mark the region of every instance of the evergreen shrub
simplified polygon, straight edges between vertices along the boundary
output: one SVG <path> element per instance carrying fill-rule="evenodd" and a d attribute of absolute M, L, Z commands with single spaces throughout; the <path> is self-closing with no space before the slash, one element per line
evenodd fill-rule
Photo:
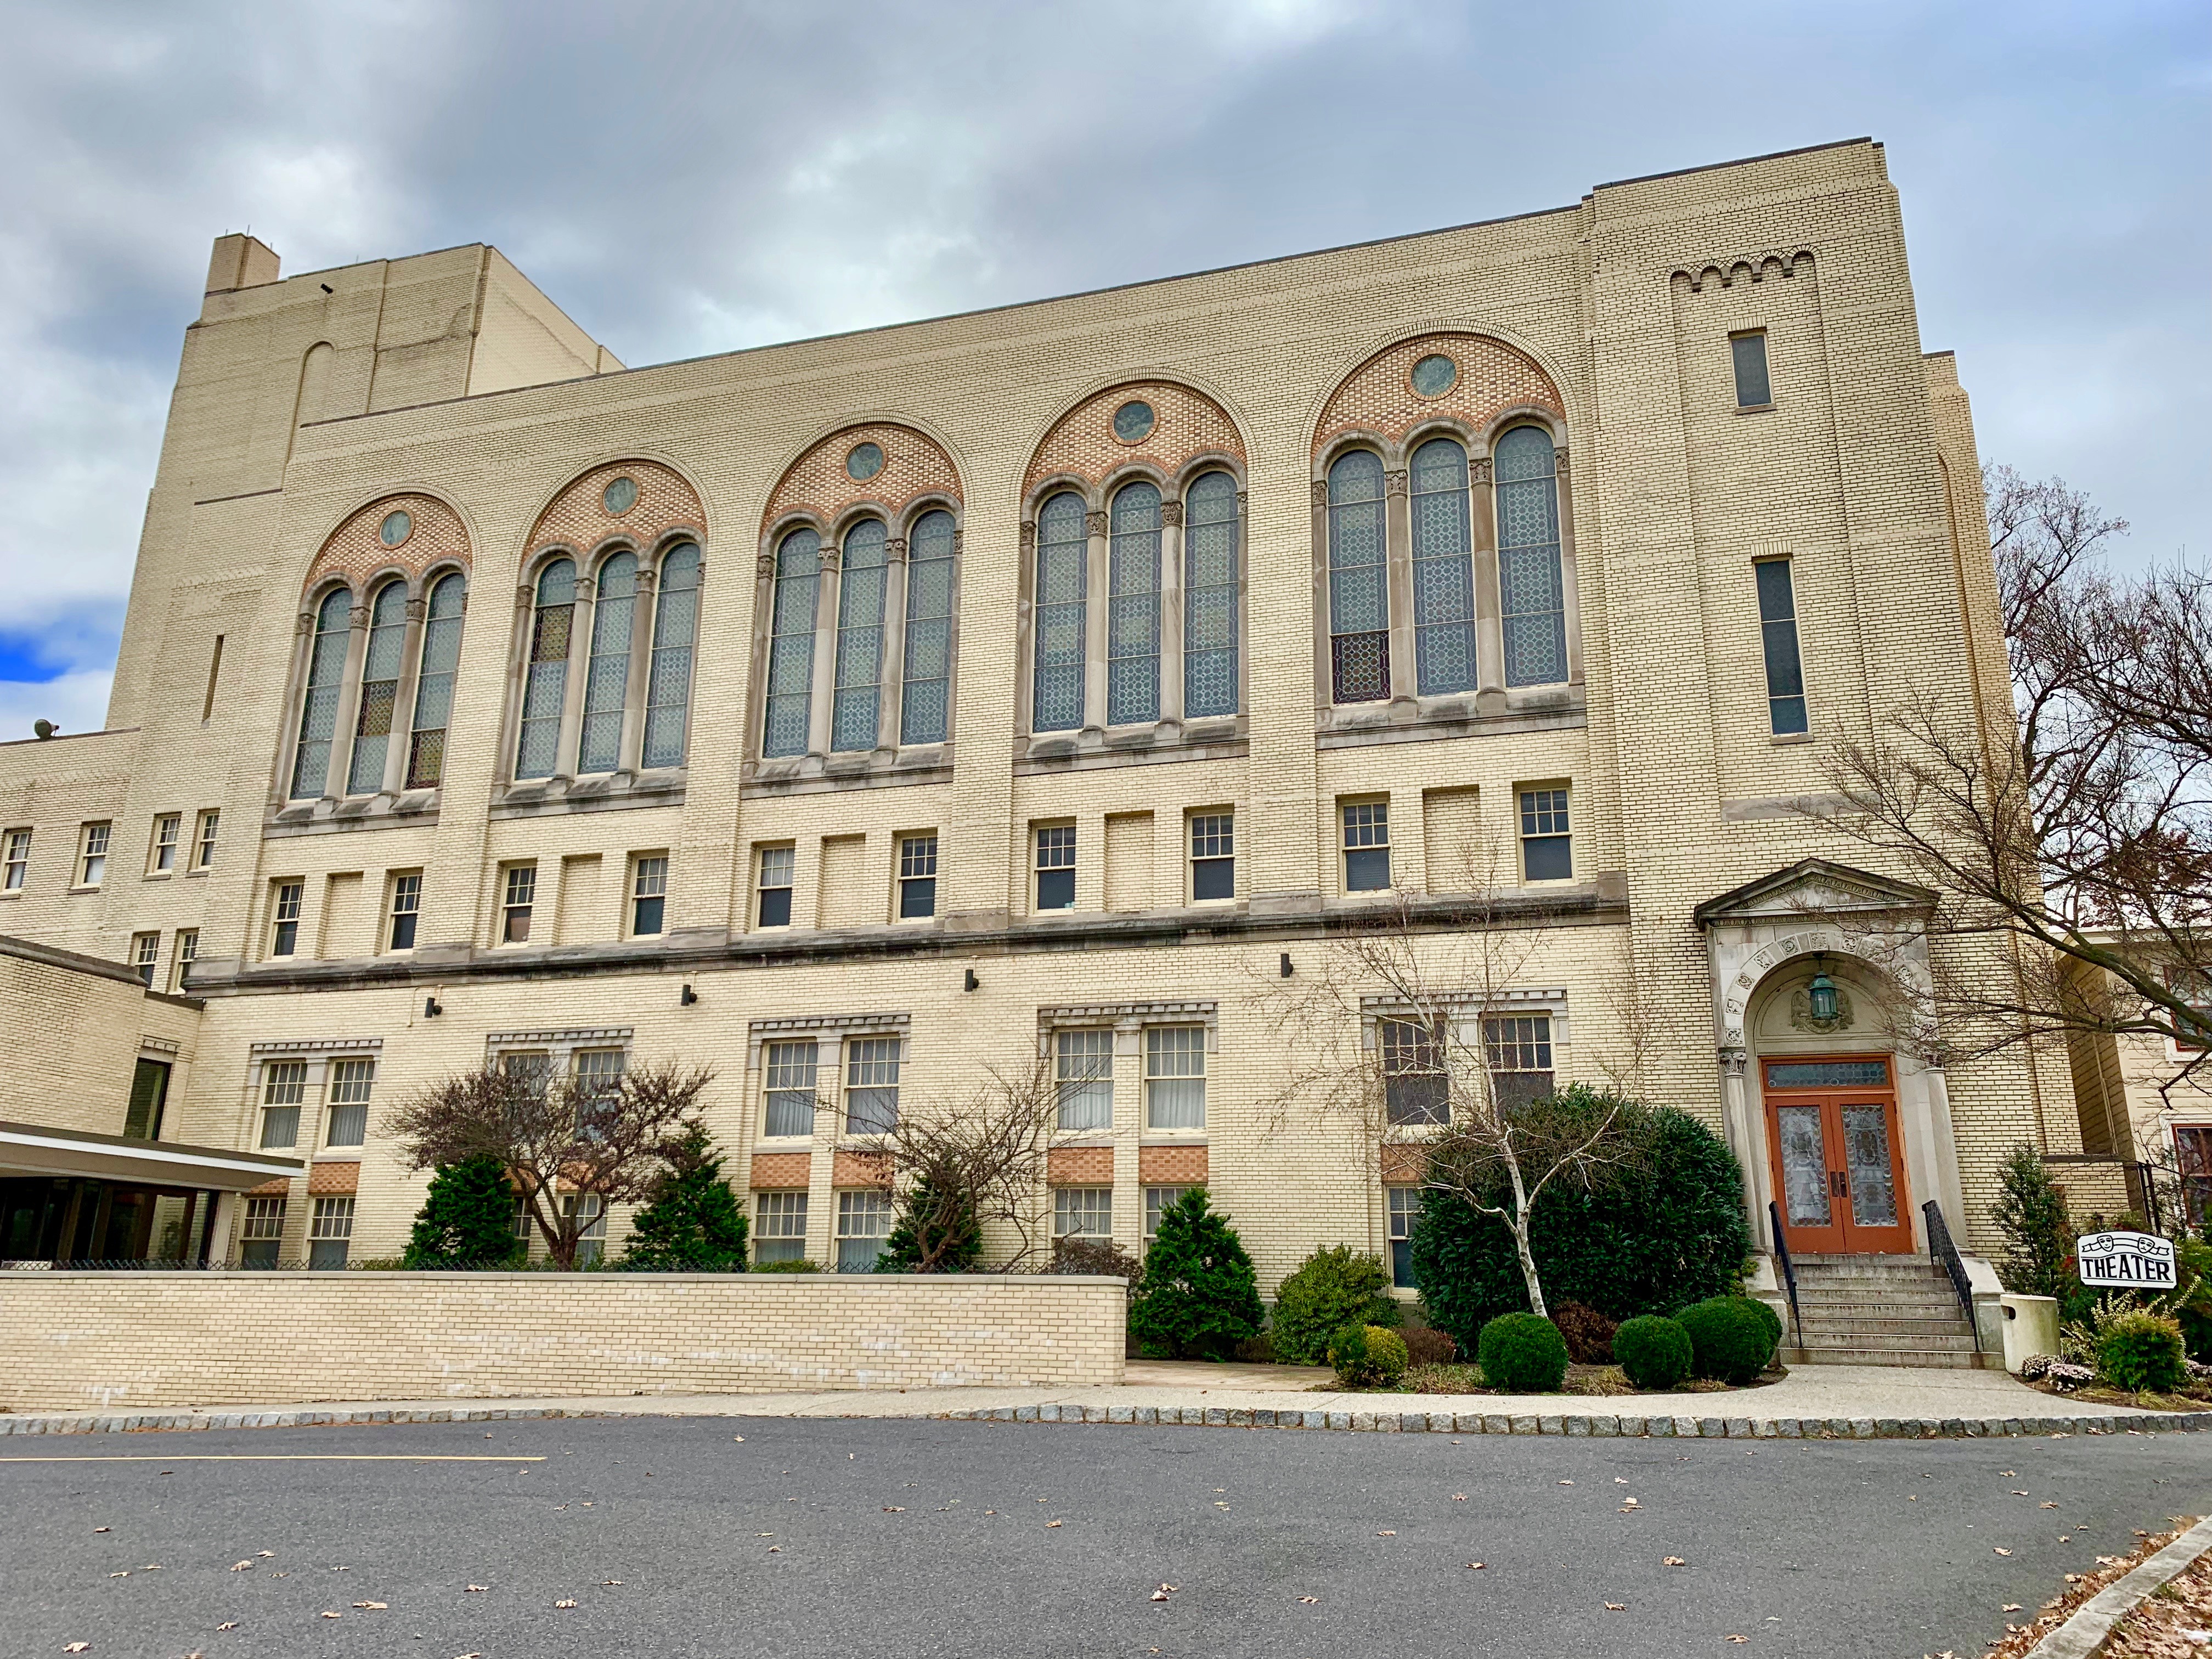
<path fill-rule="evenodd" d="M 722 1177 L 722 1157 L 704 1129 L 695 1123 L 672 1153 L 670 1167 L 660 1176 L 645 1206 L 635 1214 L 623 1254 L 615 1266 L 628 1271 L 735 1273 L 745 1271 L 750 1225 L 738 1195 Z"/>
<path fill-rule="evenodd" d="M 1347 1388 L 1392 1387 L 1401 1378 L 1410 1361 L 1407 1344 L 1396 1332 L 1379 1326 L 1352 1323 L 1342 1328 L 1327 1347 L 1327 1360 L 1334 1367 L 1338 1383 Z"/>
<path fill-rule="evenodd" d="M 2005 1244 L 1996 1264 L 2003 1287 L 2014 1293 L 2051 1297 L 2064 1304 L 2081 1289 L 2071 1262 L 2074 1235 L 2063 1200 L 2036 1148 L 2024 1143 L 2013 1148 L 2000 1168 L 2000 1194 L 1990 1216 Z"/>
<path fill-rule="evenodd" d="M 424 1203 L 414 1223 L 401 1261 L 409 1269 L 500 1267 L 518 1264 L 526 1253 L 526 1243 L 513 1233 L 514 1194 L 501 1162 L 486 1154 L 437 1168 L 431 1177 Z"/>
<path fill-rule="evenodd" d="M 981 1255 L 981 1233 L 972 1196 L 957 1191 L 927 1176 L 905 1194 L 896 1218 L 874 1266 L 877 1273 L 910 1273 L 922 1271 L 926 1257 L 935 1255 L 928 1272 L 956 1274 L 973 1270 Z"/>
<path fill-rule="evenodd" d="M 1621 1323 L 1614 1335 L 1611 1354 L 1633 1386 L 1650 1392 L 1672 1389 L 1689 1374 L 1695 1358 L 1689 1332 L 1677 1320 L 1658 1316 L 1641 1316 Z"/>
<path fill-rule="evenodd" d="M 2112 1386 L 2127 1390 L 2172 1393 L 2187 1379 L 2184 1340 L 2179 1323 L 2173 1318 L 2143 1310 L 2124 1312 L 2103 1322 L 2098 1332 L 2095 1356 L 2098 1371 Z"/>
<path fill-rule="evenodd" d="M 1356 1251 L 1342 1244 L 1315 1250 L 1280 1285 L 1270 1326 L 1274 1353 L 1282 1363 L 1309 1364 L 1325 1363 L 1333 1338 L 1348 1325 L 1395 1327 L 1401 1318 L 1398 1305 L 1386 1293 L 1392 1279 L 1379 1255 Z"/>
<path fill-rule="evenodd" d="M 798 1258 L 764 1263 L 754 1263 L 749 1270 L 760 1273 L 813 1273 L 823 1272 L 822 1265 L 810 1259 Z"/>
<path fill-rule="evenodd" d="M 1251 1261 L 1228 1218 L 1212 1210 L 1206 1188 L 1196 1185 L 1160 1215 L 1157 1237 L 1146 1255 L 1142 1277 L 1130 1304 L 1129 1329 L 1148 1352 L 1175 1357 L 1229 1358 L 1240 1342 L 1257 1334 L 1265 1316 Z"/>
<path fill-rule="evenodd" d="M 1753 1300 L 1739 1296 L 1716 1297 L 1683 1310 L 1676 1317 L 1691 1339 L 1693 1353 L 1692 1367 L 1696 1376 L 1741 1387 L 1753 1381 L 1767 1366 L 1774 1350 L 1767 1322 Z"/>
<path fill-rule="evenodd" d="M 1485 1323 L 1479 1335 L 1477 1356 L 1486 1384 L 1510 1394 L 1557 1393 L 1563 1384 L 1570 1358 L 1564 1339 L 1553 1322 L 1528 1312 L 1504 1314 Z"/>

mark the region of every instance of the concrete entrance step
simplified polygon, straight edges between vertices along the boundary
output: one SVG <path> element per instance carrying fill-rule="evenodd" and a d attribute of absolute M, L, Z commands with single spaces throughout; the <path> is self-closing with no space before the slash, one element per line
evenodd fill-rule
<path fill-rule="evenodd" d="M 1956 1331 L 1913 1334 L 1853 1331 L 1827 1331 L 1808 1328 L 1798 1334 L 1802 1346 L 1810 1351 L 1848 1351 L 1869 1356 L 1913 1352 L 1972 1352 L 1976 1349 L 1972 1336 L 1961 1328 Z"/>
<path fill-rule="evenodd" d="M 1954 1315 L 1949 1317 L 1877 1316 L 1859 1310 L 1819 1320 L 1808 1316 L 1802 1320 L 1803 1332 L 1808 1340 L 1816 1335 L 1849 1338 L 1862 1336 L 1892 1336 L 1902 1338 L 1942 1337 L 1966 1337 L 1970 1334 L 1967 1325 Z"/>
<path fill-rule="evenodd" d="M 1995 1369 L 1988 1357 L 1972 1352 L 1932 1352 L 1865 1353 L 1838 1349 L 1783 1349 L 1780 1355 L 1785 1366 L 1846 1365 L 1875 1365 L 1961 1370 Z"/>

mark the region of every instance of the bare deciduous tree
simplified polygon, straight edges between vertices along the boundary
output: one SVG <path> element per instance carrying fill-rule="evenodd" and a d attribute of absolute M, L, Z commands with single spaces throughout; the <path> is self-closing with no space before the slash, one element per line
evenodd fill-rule
<path fill-rule="evenodd" d="M 611 1080 L 551 1076 L 532 1068 L 493 1066 L 453 1075 L 410 1096 L 395 1108 L 382 1127 L 404 1149 L 411 1169 L 422 1170 L 485 1155 L 505 1166 L 556 1266 L 573 1268 L 584 1231 L 593 1220 L 585 1199 L 596 1195 L 603 1206 L 642 1199 L 678 1154 L 697 1117 L 699 1098 L 714 1075 L 711 1070 L 662 1062 L 635 1067 Z M 558 1201 L 564 1193 L 577 1198 L 572 1206 Z"/>
<path fill-rule="evenodd" d="M 1049 1061 L 1041 1057 L 1023 1068 L 988 1067 L 983 1078 L 965 1097 L 945 1103 L 918 1103 L 918 1109 L 902 1109 L 896 1123 L 874 1143 L 914 1225 L 920 1253 L 915 1272 L 944 1272 L 942 1262 L 971 1221 L 1012 1236 L 1013 1249 L 994 1266 L 1000 1272 L 1021 1272 L 1051 1249 L 1050 1216 L 1045 1202 L 1049 1152 L 1059 1139 L 1060 1092 Z"/>

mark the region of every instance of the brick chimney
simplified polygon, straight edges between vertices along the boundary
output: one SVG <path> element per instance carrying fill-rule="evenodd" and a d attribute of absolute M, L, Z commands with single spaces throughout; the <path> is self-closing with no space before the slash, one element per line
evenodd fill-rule
<path fill-rule="evenodd" d="M 279 280 L 280 256 L 257 239 L 245 234 L 229 234 L 215 240 L 205 291 L 210 294 L 268 284 Z"/>

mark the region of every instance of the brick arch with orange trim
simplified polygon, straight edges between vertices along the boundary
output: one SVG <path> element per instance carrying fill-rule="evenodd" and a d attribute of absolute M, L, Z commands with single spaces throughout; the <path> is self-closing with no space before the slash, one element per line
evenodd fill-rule
<path fill-rule="evenodd" d="M 703 509 L 693 487 L 672 469 L 654 462 L 631 459 L 596 467 L 568 483 L 543 512 L 532 531 L 526 550 L 531 556 L 550 545 L 564 545 L 586 552 L 617 535 L 647 550 L 671 530 L 682 530 L 703 538 L 706 528 Z M 619 515 L 609 511 L 605 500 L 607 486 L 621 477 L 632 479 L 637 486 L 636 500 Z"/>
<path fill-rule="evenodd" d="M 1441 332 L 1425 335 L 1387 347 L 1347 376 L 1325 404 L 1312 443 L 1316 459 L 1337 439 L 1352 431 L 1371 434 L 1396 443 L 1422 421 L 1447 416 L 1480 431 L 1509 409 L 1534 407 L 1565 421 L 1564 400 L 1549 376 L 1528 356 L 1494 339 L 1473 334 Z M 1450 357 L 1459 370 L 1452 387 L 1440 397 L 1424 398 L 1413 390 L 1410 370 L 1422 357 L 1440 354 Z"/>
<path fill-rule="evenodd" d="M 817 442 L 787 468 L 771 494 L 763 520 L 763 533 L 789 514 L 805 511 L 832 524 L 848 508 L 861 503 L 878 504 L 896 517 L 915 501 L 927 496 L 946 496 L 957 507 L 962 503 L 958 475 L 950 457 L 935 441 L 912 428 L 889 422 L 870 422 L 848 427 Z M 867 479 L 856 481 L 847 471 L 847 458 L 865 442 L 874 442 L 884 453 L 883 466 Z"/>
<path fill-rule="evenodd" d="M 311 589 L 333 575 L 343 575 L 356 590 L 375 572 L 398 568 L 416 578 L 439 560 L 457 562 L 465 572 L 470 563 L 470 543 L 459 516 L 445 502 L 428 495 L 407 493 L 384 497 L 356 511 L 327 538 L 311 565 L 305 586 Z M 412 522 L 410 535 L 397 549 L 383 544 L 380 528 L 392 511 L 407 511 Z"/>
<path fill-rule="evenodd" d="M 1231 457 L 1242 467 L 1246 459 L 1245 446 L 1234 422 L 1217 402 L 1188 387 L 1163 380 L 1126 382 L 1091 395 L 1055 422 L 1038 447 L 1024 478 L 1024 496 L 1046 477 L 1073 477 L 1094 485 L 1131 462 L 1146 462 L 1172 477 L 1194 458 L 1210 454 Z M 1156 422 L 1145 440 L 1134 444 L 1123 443 L 1114 434 L 1114 412 L 1131 400 L 1142 400 L 1153 409 Z"/>

